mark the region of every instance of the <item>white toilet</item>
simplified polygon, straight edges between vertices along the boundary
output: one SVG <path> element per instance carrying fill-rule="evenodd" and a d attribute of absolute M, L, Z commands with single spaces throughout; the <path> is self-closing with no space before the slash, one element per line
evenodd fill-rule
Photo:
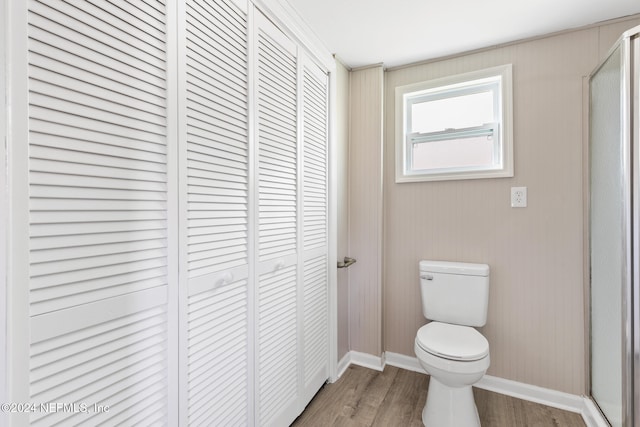
<path fill-rule="evenodd" d="M 424 317 L 432 321 L 419 329 L 415 341 L 415 353 L 421 365 L 430 376 L 427 400 L 423 411 L 422 420 L 426 427 L 465 427 L 480 426 L 479 418 L 472 391 L 472 385 L 483 377 L 490 364 L 488 340 L 473 327 L 480 327 L 486 324 L 489 290 L 489 266 L 485 264 L 476 264 L 435 261 L 420 261 L 420 285 Z"/>

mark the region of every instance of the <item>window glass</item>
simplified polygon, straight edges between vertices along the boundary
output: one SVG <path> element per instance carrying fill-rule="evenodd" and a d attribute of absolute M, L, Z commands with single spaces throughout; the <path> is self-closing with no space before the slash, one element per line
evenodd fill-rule
<path fill-rule="evenodd" d="M 511 64 L 500 67 L 403 86 L 396 88 L 396 182 L 507 177 L 513 176 L 513 161 L 511 111 Z"/>
<path fill-rule="evenodd" d="M 487 168 L 491 166 L 493 162 L 493 142 L 491 137 L 487 136 L 463 138 L 449 140 L 418 143 L 413 144 L 412 163 L 412 170 L 418 170 L 456 168 L 482 167 Z"/>
<path fill-rule="evenodd" d="M 450 128 L 463 128 L 477 126 L 494 121 L 494 97 L 492 91 L 483 91 L 483 92 L 413 103 L 411 105 L 411 132 L 418 132 L 422 133 L 440 131 Z"/>

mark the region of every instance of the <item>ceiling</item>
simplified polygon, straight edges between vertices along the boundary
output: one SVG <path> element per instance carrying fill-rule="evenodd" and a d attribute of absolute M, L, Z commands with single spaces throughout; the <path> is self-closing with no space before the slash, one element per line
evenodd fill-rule
<path fill-rule="evenodd" d="M 640 0 L 411 0 L 286 0 L 326 46 L 346 67 L 355 68 L 382 62 L 387 68 L 463 52 L 591 24 L 606 20 L 640 13 Z"/>

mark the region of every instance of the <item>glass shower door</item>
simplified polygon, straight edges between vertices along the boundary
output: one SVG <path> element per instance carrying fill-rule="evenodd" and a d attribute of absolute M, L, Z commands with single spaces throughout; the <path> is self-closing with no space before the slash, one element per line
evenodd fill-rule
<path fill-rule="evenodd" d="M 607 58 L 592 74 L 590 80 L 590 282 L 590 373 L 591 395 L 612 426 L 640 427 L 640 184 L 640 25 L 624 33 Z"/>
<path fill-rule="evenodd" d="M 624 222 L 625 196 L 623 192 L 624 167 L 622 117 L 622 82 L 621 49 L 619 45 L 591 78 L 590 87 L 590 244 L 591 270 L 591 395 L 613 427 L 623 426 L 622 380 L 623 376 L 622 295 L 624 284 L 626 228 Z"/>

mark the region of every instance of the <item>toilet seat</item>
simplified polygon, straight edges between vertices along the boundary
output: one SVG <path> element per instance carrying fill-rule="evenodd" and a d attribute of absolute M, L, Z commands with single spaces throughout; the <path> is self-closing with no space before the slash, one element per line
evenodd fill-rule
<path fill-rule="evenodd" d="M 417 334 L 416 340 L 416 344 L 425 351 L 436 356 L 451 360 L 462 361 L 474 361 L 479 360 L 485 357 L 489 354 L 489 344 L 485 337 L 472 327 L 443 323 L 434 321 L 420 328 Z"/>

